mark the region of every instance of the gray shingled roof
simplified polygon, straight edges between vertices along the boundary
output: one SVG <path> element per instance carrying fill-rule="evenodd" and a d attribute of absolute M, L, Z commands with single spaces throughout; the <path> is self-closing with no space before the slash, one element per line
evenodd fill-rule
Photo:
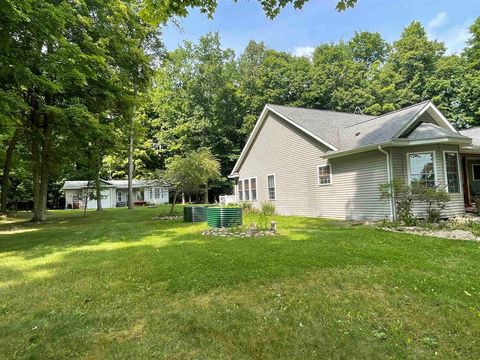
<path fill-rule="evenodd" d="M 462 130 L 460 132 L 461 134 L 470 138 L 472 138 L 472 144 L 477 147 L 477 146 L 480 147 L 480 127 L 473 127 L 473 128 Z"/>
<path fill-rule="evenodd" d="M 413 130 L 407 137 L 410 140 L 419 140 L 441 138 L 449 137 L 460 138 L 465 138 L 465 136 L 447 129 L 441 127 L 437 125 L 429 123 L 422 123 Z"/>
<path fill-rule="evenodd" d="M 268 104 L 267 106 L 271 108 L 312 133 L 339 149 L 341 148 L 341 142 L 340 131 L 348 126 L 363 122 L 374 118 L 374 116 L 361 115 L 349 113 L 313 109 L 301 108 Z"/>
<path fill-rule="evenodd" d="M 299 108 L 275 105 L 267 105 L 271 108 L 312 133 L 336 147 L 338 151 L 342 151 L 370 145 L 380 144 L 392 140 L 399 131 L 405 126 L 431 102 L 425 101 L 420 103 L 379 116 L 370 116 L 328 111 Z M 455 132 L 431 124 L 426 126 L 421 125 L 411 133 L 409 139 L 413 139 L 416 137 L 427 136 L 427 138 L 438 137 L 450 137 L 465 138 Z"/>

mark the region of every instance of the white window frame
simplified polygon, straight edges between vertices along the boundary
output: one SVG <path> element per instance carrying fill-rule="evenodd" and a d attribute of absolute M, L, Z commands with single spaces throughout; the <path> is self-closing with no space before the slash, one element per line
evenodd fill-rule
<path fill-rule="evenodd" d="M 258 184 L 257 177 L 253 177 L 249 179 L 249 185 L 250 197 L 250 201 L 257 201 L 258 197 Z M 252 182 L 253 178 L 255 180 L 256 188 L 255 187 L 256 194 L 255 199 L 253 199 L 252 194 Z"/>
<path fill-rule="evenodd" d="M 276 182 L 276 174 L 274 173 L 270 174 L 267 174 L 266 178 L 267 192 L 267 197 L 268 201 L 275 201 L 277 200 L 277 196 L 276 187 L 277 189 Z M 268 179 L 269 176 L 273 176 L 274 180 L 274 193 L 275 199 L 270 199 L 270 197 Z"/>
<path fill-rule="evenodd" d="M 116 193 L 117 198 L 117 202 L 123 202 L 123 193 L 122 191 L 118 191 L 117 189 L 117 195 Z M 119 196 L 120 194 L 120 198 L 119 200 Z"/>
<path fill-rule="evenodd" d="M 474 167 L 476 166 L 480 166 L 480 164 L 476 163 L 478 164 L 472 164 L 472 180 L 475 181 L 480 181 L 480 179 L 475 179 L 474 172 Z"/>
<path fill-rule="evenodd" d="M 458 151 L 452 150 L 444 150 L 443 153 L 444 171 L 445 185 L 445 189 L 447 192 L 451 192 L 449 191 L 448 182 L 447 168 L 446 159 L 446 154 L 449 153 L 455 153 L 457 157 L 457 166 L 459 182 L 459 188 L 458 192 L 454 192 L 451 194 L 461 194 L 462 192 L 462 184 L 461 175 L 460 160 Z M 473 174 L 472 172 L 472 176 L 473 178 Z"/>
<path fill-rule="evenodd" d="M 317 175 L 317 182 L 318 186 L 328 186 L 332 185 L 333 181 L 332 173 L 332 169 L 331 164 L 327 163 L 329 164 L 318 165 L 316 171 L 317 169 L 316 177 Z M 320 183 L 320 179 L 319 170 L 321 167 L 329 167 L 330 171 L 329 172 L 329 183 L 325 183 L 325 184 Z"/>
<path fill-rule="evenodd" d="M 153 187 L 150 187 L 149 190 L 149 197 L 150 199 L 154 199 Z"/>
<path fill-rule="evenodd" d="M 433 163 L 434 181 L 434 185 L 436 186 L 438 185 L 437 166 L 436 158 L 436 154 L 435 150 L 424 150 L 426 151 L 408 152 L 406 153 L 407 167 L 408 180 L 408 184 L 410 185 L 412 180 L 411 176 L 410 155 L 432 153 Z"/>
<path fill-rule="evenodd" d="M 154 198 L 156 199 L 160 199 L 161 197 L 161 192 L 159 187 L 154 187 Z"/>
<path fill-rule="evenodd" d="M 251 195 L 250 186 L 250 180 L 251 179 L 248 178 L 244 179 L 243 187 L 244 195 L 243 194 L 244 201 L 245 201 L 249 202 L 251 198 L 250 195 Z M 249 189 L 246 189 L 245 184 L 247 184 L 248 188 Z M 248 196 L 248 200 L 247 198 Z"/>
<path fill-rule="evenodd" d="M 243 190 L 244 192 L 243 185 L 243 179 L 238 179 L 237 183 L 237 187 L 238 201 L 244 201 L 244 197 Z M 240 190 L 239 185 L 241 182 L 242 190 Z"/>

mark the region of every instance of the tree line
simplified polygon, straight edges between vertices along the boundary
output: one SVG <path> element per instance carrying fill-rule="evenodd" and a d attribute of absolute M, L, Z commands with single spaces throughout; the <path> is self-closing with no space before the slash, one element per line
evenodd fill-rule
<path fill-rule="evenodd" d="M 378 33 L 358 32 L 348 41 L 319 45 L 311 57 L 300 57 L 268 48 L 267 44 L 251 41 L 241 55 L 222 47 L 219 34 L 208 34 L 195 43 L 187 42 L 173 51 L 165 51 L 161 41 L 161 24 L 174 16 L 185 16 L 189 5 L 198 7 L 211 15 L 217 1 L 186 1 L 179 4 L 146 0 L 142 3 L 134 0 L 18 1 L 0 0 L 0 127 L 1 209 L 6 210 L 7 199 L 34 199 L 33 221 L 45 221 L 47 204 L 58 198 L 64 179 L 83 179 L 99 185 L 101 178 L 123 178 L 129 174 L 129 158 L 136 177 L 155 177 L 158 170 L 189 156 L 201 149 L 207 149 L 220 161 L 223 178 L 213 182 L 218 192 L 227 192 L 230 186 L 226 178 L 264 105 L 270 103 L 352 112 L 358 107 L 366 114 L 379 114 L 430 98 L 460 128 L 480 123 L 480 17 L 471 27 L 472 38 L 460 54 L 447 55 L 443 43 L 429 39 L 420 23 L 415 22 L 406 27 L 399 40 L 389 44 Z M 267 16 L 274 16 L 289 2 L 301 7 L 306 1 L 278 1 L 262 1 Z M 339 10 L 355 5 L 355 0 L 338 2 Z"/>

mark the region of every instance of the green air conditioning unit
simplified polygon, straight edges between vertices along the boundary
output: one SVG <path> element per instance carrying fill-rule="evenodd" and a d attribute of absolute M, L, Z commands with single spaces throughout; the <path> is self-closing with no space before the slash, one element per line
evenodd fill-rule
<path fill-rule="evenodd" d="M 238 226 L 242 225 L 242 209 L 235 207 L 207 207 L 207 222 L 208 226 L 215 228 L 229 227 Z"/>

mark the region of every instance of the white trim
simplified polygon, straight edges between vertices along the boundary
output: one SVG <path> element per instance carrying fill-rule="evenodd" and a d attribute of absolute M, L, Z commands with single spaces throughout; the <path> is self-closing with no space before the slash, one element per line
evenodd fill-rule
<path fill-rule="evenodd" d="M 243 190 L 244 192 L 243 185 L 243 179 L 240 179 L 240 177 L 237 181 L 237 190 L 238 202 L 244 201 L 244 196 Z M 239 189 L 239 184 L 241 183 L 242 185 L 242 190 Z M 241 197 L 240 195 L 241 193 Z"/>
<path fill-rule="evenodd" d="M 443 166 L 444 171 L 445 189 L 448 193 L 450 193 L 448 185 L 447 167 L 446 164 L 446 156 L 444 156 L 448 153 L 455 153 L 457 157 L 457 169 L 458 173 L 459 187 L 458 192 L 454 192 L 451 194 L 461 194 L 462 190 L 461 186 L 462 182 L 460 170 L 460 165 L 459 152 L 454 150 L 443 150 L 443 162 L 444 168 Z"/>
<path fill-rule="evenodd" d="M 475 179 L 474 172 L 474 166 L 480 166 L 480 164 L 476 163 L 478 164 L 472 164 L 472 181 L 480 181 L 480 179 Z"/>
<path fill-rule="evenodd" d="M 407 163 L 408 184 L 411 184 L 411 180 L 410 161 L 410 155 L 415 154 L 421 154 L 432 153 L 433 162 L 434 182 L 435 186 L 439 185 L 438 184 L 437 168 L 436 155 L 436 154 L 435 150 L 426 150 L 424 151 L 410 152 L 406 153 Z"/>
<path fill-rule="evenodd" d="M 251 196 L 250 185 L 250 180 L 249 178 L 245 178 L 244 180 L 243 178 L 243 187 L 244 197 L 243 201 L 245 201 L 249 202 L 251 199 L 250 194 Z M 245 185 L 246 183 L 248 187 L 248 190 Z M 248 199 L 247 200 L 247 195 L 248 197 Z"/>
<path fill-rule="evenodd" d="M 258 201 L 258 182 L 257 177 L 253 177 L 249 178 L 249 180 L 250 184 L 249 185 L 250 195 L 250 201 Z M 252 185 L 251 181 L 254 179 L 255 179 L 255 183 L 256 189 L 255 187 L 256 194 L 255 199 L 253 199 L 252 194 Z"/>
<path fill-rule="evenodd" d="M 420 116 L 426 112 L 428 112 L 431 117 L 436 121 L 438 125 L 448 129 L 458 134 L 459 133 L 450 123 L 446 118 L 434 104 L 430 100 L 418 113 L 393 136 L 393 138 L 398 138 L 405 133 L 405 132 Z M 429 110 L 433 110 L 433 114 L 429 111 Z"/>
<path fill-rule="evenodd" d="M 324 140 L 299 125 L 291 120 L 287 117 L 266 105 L 262 111 L 244 147 L 243 148 L 241 153 L 235 164 L 229 177 L 235 177 L 239 167 L 243 162 L 246 155 L 247 155 L 248 151 L 252 145 L 255 138 L 260 129 L 261 126 L 265 120 L 268 112 L 270 111 L 300 130 L 334 151 L 337 151 L 338 149 Z"/>
<path fill-rule="evenodd" d="M 333 181 L 332 172 L 332 168 L 330 163 L 326 163 L 328 164 L 318 165 L 317 166 L 317 185 L 320 186 L 328 186 L 332 185 Z M 323 183 L 325 184 L 320 183 L 320 178 L 319 171 L 320 167 L 329 167 L 329 183 Z"/>
<path fill-rule="evenodd" d="M 460 134 L 453 126 L 438 108 L 431 102 L 429 103 L 430 107 L 428 108 L 433 110 L 437 118 L 436 120 L 441 122 L 451 130 L 456 133 Z M 434 117 L 435 119 L 435 116 L 431 116 Z"/>
<path fill-rule="evenodd" d="M 277 200 L 276 185 L 276 174 L 274 173 L 270 174 L 268 174 L 266 175 L 267 179 L 266 183 L 267 187 L 267 200 L 270 201 L 275 201 Z M 270 199 L 269 189 L 268 178 L 269 176 L 273 176 L 274 178 L 274 193 L 275 199 Z"/>
<path fill-rule="evenodd" d="M 385 155 L 386 159 L 387 173 L 387 180 L 388 184 L 392 184 L 392 180 L 393 174 L 392 176 L 393 171 L 391 167 L 391 162 L 392 164 L 391 157 L 391 153 L 385 151 L 379 144 L 378 149 L 378 150 Z M 389 202 L 390 218 L 391 222 L 392 221 L 396 219 L 396 210 L 394 204 L 394 198 L 392 197 Z"/>

